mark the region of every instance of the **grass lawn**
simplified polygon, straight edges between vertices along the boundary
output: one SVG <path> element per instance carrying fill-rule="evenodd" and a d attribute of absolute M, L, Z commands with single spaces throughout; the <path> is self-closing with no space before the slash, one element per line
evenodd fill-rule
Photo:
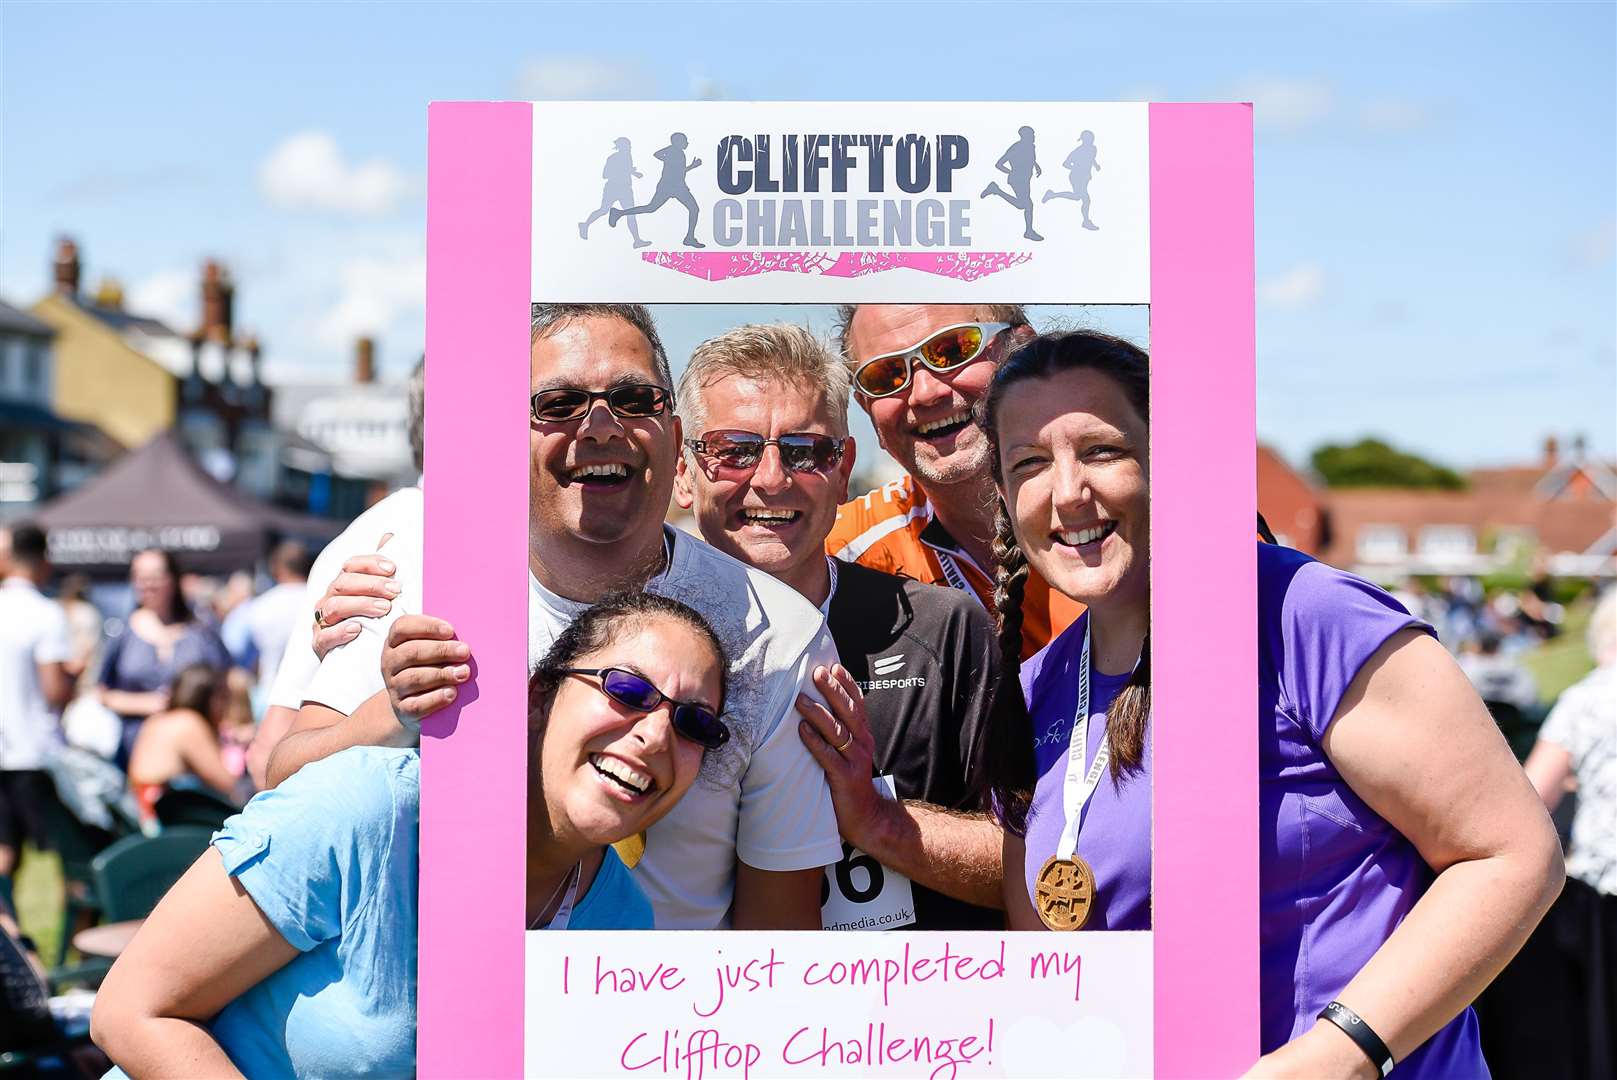
<path fill-rule="evenodd" d="M 1592 612 L 1592 601 L 1585 599 L 1568 609 L 1560 635 L 1522 654 L 1520 659 L 1538 682 L 1541 703 L 1547 706 L 1552 704 L 1565 689 L 1581 679 L 1596 666 L 1586 644 L 1586 633 Z"/>
<path fill-rule="evenodd" d="M 54 960 L 60 934 L 63 899 L 63 885 L 59 860 L 53 852 L 41 852 L 29 847 L 24 849 L 20 872 L 14 880 L 14 890 L 19 922 L 23 932 L 35 940 L 41 957 L 48 964 Z"/>

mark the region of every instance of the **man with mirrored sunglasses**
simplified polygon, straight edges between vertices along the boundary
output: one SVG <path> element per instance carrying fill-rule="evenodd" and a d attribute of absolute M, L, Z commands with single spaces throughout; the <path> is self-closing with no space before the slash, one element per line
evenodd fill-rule
<path fill-rule="evenodd" d="M 836 660 L 821 614 L 793 590 L 665 524 L 681 437 L 667 360 L 650 313 L 639 305 L 534 305 L 532 312 L 530 405 L 529 673 L 559 633 L 588 604 L 608 592 L 637 586 L 682 601 L 706 617 L 733 660 L 724 721 L 733 736 L 706 754 L 696 784 L 646 836 L 645 853 L 633 873 L 651 902 L 659 929 L 817 929 L 820 869 L 841 855 L 829 785 L 797 735 L 794 703 L 800 693 L 815 693 L 810 673 Z M 376 692 L 328 734 L 318 757 L 354 743 L 413 737 L 421 718 L 448 705 L 471 675 L 469 643 L 458 642 L 449 623 L 419 613 L 419 598 L 401 594 L 393 605 L 398 621 L 378 620 L 344 649 L 376 672 Z M 420 564 L 419 536 L 389 552 L 395 562 Z"/>
<path fill-rule="evenodd" d="M 838 342 L 853 379 L 855 398 L 870 417 L 880 443 L 905 470 L 905 476 L 843 504 L 826 541 L 827 552 L 838 559 L 960 590 L 993 611 L 993 518 L 997 497 L 990 472 L 987 441 L 973 419 L 973 410 L 990 385 L 997 363 L 1034 335 L 1023 308 L 1015 305 L 846 305 L 839 310 Z M 1023 654 L 1029 657 L 1074 620 L 1083 608 L 1050 589 L 1036 573 L 1030 573 L 1024 596 Z"/>
<path fill-rule="evenodd" d="M 967 771 L 999 672 L 993 630 L 980 604 L 956 592 L 828 558 L 823 543 L 846 491 L 857 448 L 847 433 L 848 373 L 827 347 L 801 326 L 741 326 L 697 346 L 676 394 L 688 437 L 678 467 L 675 495 L 709 543 L 788 584 L 825 612 L 842 663 L 837 670 L 816 673 L 823 692 L 863 703 L 845 722 L 818 705 L 804 702 L 801 737 L 827 773 L 844 842 L 843 858 L 826 874 L 827 922 L 916 929 L 998 929 L 1001 837 L 987 817 L 969 812 Z M 871 782 L 885 776 L 898 798 L 883 799 Z"/>

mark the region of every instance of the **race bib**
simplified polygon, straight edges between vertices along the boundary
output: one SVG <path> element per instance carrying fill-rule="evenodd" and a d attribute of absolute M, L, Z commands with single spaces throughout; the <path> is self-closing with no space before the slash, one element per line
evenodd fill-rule
<path fill-rule="evenodd" d="M 915 913 L 912 886 L 908 878 L 881 864 L 870 855 L 844 842 L 842 860 L 825 868 L 822 886 L 822 927 L 827 930 L 888 930 L 915 923 Z M 884 798 L 897 799 L 891 775 L 874 777 L 873 783 Z"/>

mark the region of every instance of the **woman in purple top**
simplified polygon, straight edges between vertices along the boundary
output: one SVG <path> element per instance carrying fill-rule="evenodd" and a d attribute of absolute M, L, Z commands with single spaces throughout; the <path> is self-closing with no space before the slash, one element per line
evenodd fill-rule
<path fill-rule="evenodd" d="M 130 581 L 136 604 L 123 631 L 108 643 L 99 677 L 99 699 L 124 721 L 117 763 L 124 768 L 145 718 L 168 708 L 168 689 L 178 671 L 199 664 L 224 672 L 231 666 L 228 653 L 216 632 L 197 622 L 180 592 L 178 567 L 171 552 L 149 548 L 136 554 L 131 562 Z"/>
<path fill-rule="evenodd" d="M 1563 872 L 1556 837 L 1524 776 L 1468 682 L 1430 632 L 1381 590 L 1294 551 L 1259 544 L 1259 611 L 1262 1058 L 1248 1076 L 1371 1077 L 1383 1071 L 1345 1031 L 1366 1026 L 1384 1041 L 1402 1076 L 1486 1076 L 1470 1002 L 1513 954 L 1559 890 Z M 1039 928 L 1035 887 L 1048 862 L 1079 856 L 1094 872 L 1083 928 L 1133 929 L 1150 927 L 1149 442 L 1147 357 L 1131 344 L 1089 331 L 1041 336 L 1005 360 L 984 402 L 983 415 L 1000 492 L 998 603 L 1006 664 L 1016 664 L 1021 584 L 1029 564 L 1062 593 L 1087 605 L 1087 614 L 1024 666 L 1027 713 L 1005 711 L 987 742 L 988 778 L 1007 828 L 1006 901 L 1012 927 Z M 1070 879 L 1045 892 L 1044 919 L 1058 925 L 1072 913 L 1057 901 L 1074 891 Z M 1361 1024 L 1316 1019 L 1334 1001 L 1357 1014 Z M 1076 726 L 1088 727 L 1081 755 L 1072 744 Z"/>

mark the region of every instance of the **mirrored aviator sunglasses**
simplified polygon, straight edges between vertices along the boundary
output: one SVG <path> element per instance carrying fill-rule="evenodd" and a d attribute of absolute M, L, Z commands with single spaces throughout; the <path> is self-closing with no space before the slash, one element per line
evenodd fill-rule
<path fill-rule="evenodd" d="M 658 416 L 671 409 L 673 396 L 667 388 L 652 384 L 625 384 L 603 391 L 592 391 L 579 388 L 557 388 L 536 392 L 531 399 L 531 416 L 536 421 L 546 423 L 568 422 L 584 418 L 597 400 L 604 400 L 612 414 L 621 419 L 643 419 Z"/>
<path fill-rule="evenodd" d="M 983 356 L 996 337 L 1011 326 L 1007 322 L 960 324 L 943 328 L 910 349 L 875 357 L 856 368 L 853 379 L 856 389 L 867 397 L 874 398 L 889 396 L 905 389 L 911 381 L 914 362 L 919 361 L 933 371 L 944 372 L 955 370 Z"/>
<path fill-rule="evenodd" d="M 672 724 L 677 734 L 710 750 L 723 746 L 730 738 L 728 727 L 718 716 L 703 706 L 670 699 L 641 675 L 620 668 L 584 669 L 561 669 L 566 674 L 593 675 L 599 678 L 602 691 L 609 697 L 625 707 L 638 712 L 649 713 L 666 700 L 672 705 Z"/>
<path fill-rule="evenodd" d="M 687 445 L 698 453 L 707 455 L 724 467 L 740 469 L 755 469 L 761 460 L 765 447 L 772 444 L 778 447 L 782 463 L 787 469 L 798 472 L 828 472 L 840 462 L 844 446 L 843 439 L 820 433 L 787 433 L 770 440 L 758 433 L 739 430 L 717 430 L 707 432 L 699 439 L 687 440 Z"/>

